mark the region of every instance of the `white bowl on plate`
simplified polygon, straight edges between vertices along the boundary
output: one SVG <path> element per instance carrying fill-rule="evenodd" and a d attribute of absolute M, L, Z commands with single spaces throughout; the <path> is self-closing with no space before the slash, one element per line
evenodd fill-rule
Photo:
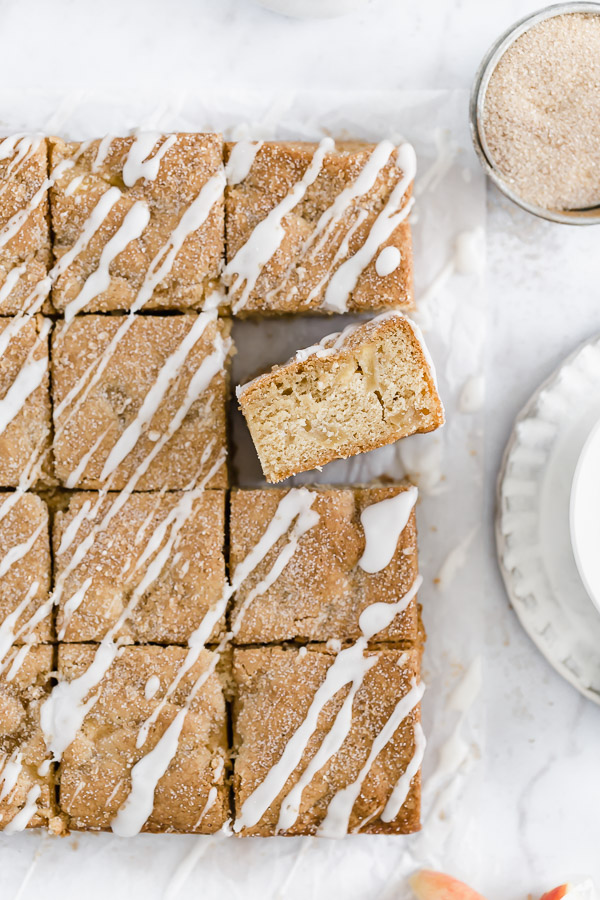
<path fill-rule="evenodd" d="M 570 532 L 573 551 L 577 567 L 585 588 L 596 607 L 600 610 L 600 421 L 598 421 L 586 441 L 579 457 L 572 483 L 570 501 Z"/>

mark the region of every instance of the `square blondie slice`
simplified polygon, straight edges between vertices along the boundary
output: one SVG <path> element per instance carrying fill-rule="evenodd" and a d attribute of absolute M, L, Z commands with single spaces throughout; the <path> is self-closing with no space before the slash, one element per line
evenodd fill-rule
<path fill-rule="evenodd" d="M 183 489 L 198 485 L 212 489 L 227 486 L 226 443 L 226 371 L 231 345 L 228 320 L 217 320 L 215 313 L 168 316 L 83 316 L 57 326 L 52 345 L 55 467 L 58 479 L 68 487 L 144 490 Z"/>
<path fill-rule="evenodd" d="M 212 833 L 222 827 L 230 811 L 227 781 L 228 749 L 224 676 L 217 667 L 213 672 L 214 654 L 202 649 L 198 659 L 167 697 L 167 693 L 186 657 L 186 650 L 178 647 L 124 647 L 101 681 L 89 694 L 98 692 L 98 697 L 87 713 L 75 738 L 65 751 L 59 769 L 59 802 L 61 810 L 67 815 L 69 827 L 78 830 L 108 830 L 112 827 L 124 833 L 115 820 L 121 808 L 130 797 L 129 814 L 132 820 L 129 831 Z M 59 649 L 59 680 L 69 682 L 83 675 L 92 663 L 98 649 L 92 645 L 61 645 Z M 132 768 L 153 751 L 162 761 L 155 779 L 149 774 L 144 781 L 143 800 L 138 807 L 139 796 L 132 792 Z M 157 717 L 141 747 L 136 744 L 141 727 L 153 714 Z M 178 715 L 184 717 L 180 732 L 172 745 L 167 729 L 178 724 L 175 720 Z M 194 696 L 190 692 L 200 679 L 205 679 Z M 148 813 L 139 812 L 148 802 Z"/>
<path fill-rule="evenodd" d="M 50 155 L 55 181 L 50 194 L 55 257 L 60 261 L 66 253 L 77 251 L 53 287 L 53 304 L 68 318 L 81 311 L 127 310 L 136 308 L 177 310 L 202 309 L 214 289 L 222 268 L 224 252 L 224 181 L 221 136 L 216 134 L 175 134 L 141 133 L 132 137 L 110 137 L 81 144 L 52 139 Z"/>
<path fill-rule="evenodd" d="M 52 321 L 38 315 L 32 318 L 12 318 L 0 319 L 0 346 L 3 351 L 0 360 L 0 487 L 28 486 L 41 482 L 48 483 L 51 479 L 50 466 L 51 421 L 48 343 Z"/>
<path fill-rule="evenodd" d="M 114 638 L 135 643 L 186 643 L 213 604 L 221 598 L 225 587 L 224 536 L 225 497 L 223 491 L 131 494 L 125 499 L 119 494 L 78 493 L 72 496 L 67 510 L 56 514 L 53 526 L 53 544 L 55 564 L 55 601 L 58 605 L 57 629 L 59 640 L 68 642 L 101 641 L 111 629 L 117 628 Z M 216 640 L 224 625 L 222 620 L 212 633 Z"/>
<path fill-rule="evenodd" d="M 388 626 L 373 637 L 378 641 L 417 641 L 419 628 L 415 580 L 418 574 L 417 537 L 414 507 L 417 488 L 399 485 L 380 488 L 236 490 L 231 495 L 230 530 L 230 569 L 235 582 L 235 570 L 254 550 L 265 533 L 286 513 L 291 519 L 294 511 L 308 508 L 315 521 L 298 539 L 292 554 L 275 579 L 268 577 L 279 560 L 284 558 L 300 519 L 296 517 L 236 590 L 231 615 L 237 643 L 266 643 L 289 640 L 325 641 L 354 639 L 360 636 L 359 618 L 362 612 L 374 602 L 398 604 L 398 611 Z M 368 508 L 368 518 L 379 517 L 386 534 L 369 535 L 369 553 L 374 542 L 389 541 L 386 554 L 376 565 L 382 565 L 377 571 L 365 572 L 365 529 L 361 517 Z"/>
<path fill-rule="evenodd" d="M 444 424 L 444 411 L 437 389 L 434 367 L 418 327 L 401 313 L 389 312 L 363 323 L 349 326 L 342 332 L 328 335 L 318 344 L 300 351 L 287 363 L 278 366 L 237 389 L 238 402 L 245 417 L 267 481 L 279 482 L 292 475 L 322 466 L 335 459 L 345 458 L 380 447 L 412 434 L 432 431 Z"/>
<path fill-rule="evenodd" d="M 0 494 L 0 605 L 0 663 L 12 644 L 21 644 L 31 642 L 50 642 L 53 636 L 52 617 L 52 605 L 49 597 L 51 569 L 49 521 L 47 505 L 39 496 L 28 493 L 11 492 Z"/>
<path fill-rule="evenodd" d="M 33 293 L 36 286 L 46 278 L 51 262 L 51 248 L 48 207 L 48 153 L 46 140 L 38 135 L 25 135 L 21 134 L 0 139 L 0 315 L 15 315 L 30 308 L 39 295 Z M 47 300 L 43 311 L 51 311 Z M 41 307 L 37 303 L 35 311 Z"/>
<path fill-rule="evenodd" d="M 226 231 L 227 265 L 224 273 L 234 314 L 367 311 L 389 307 L 413 308 L 413 268 L 411 233 L 407 218 L 414 174 L 414 152 L 405 145 L 399 149 L 387 140 L 376 146 L 357 142 L 337 144 L 327 138 L 320 145 L 298 142 L 267 142 L 226 145 L 228 185 L 226 199 Z"/>
<path fill-rule="evenodd" d="M 13 648 L 3 660 L 0 675 L 0 829 L 9 832 L 21 831 L 28 827 L 49 826 L 52 831 L 60 831 L 60 820 L 57 816 L 54 794 L 55 781 L 40 724 L 40 707 L 49 694 L 52 667 L 53 647 L 39 645 L 30 647 Z"/>
<path fill-rule="evenodd" d="M 247 648 L 234 650 L 234 753 L 235 831 L 244 835 L 321 835 L 338 838 L 349 832 L 400 834 L 414 832 L 420 828 L 420 767 L 424 744 L 420 721 L 419 651 L 388 648 L 356 653 L 356 647 L 343 649 L 337 656 L 321 645 L 312 645 L 304 648 L 282 647 Z M 347 654 L 355 654 L 349 664 Z"/>

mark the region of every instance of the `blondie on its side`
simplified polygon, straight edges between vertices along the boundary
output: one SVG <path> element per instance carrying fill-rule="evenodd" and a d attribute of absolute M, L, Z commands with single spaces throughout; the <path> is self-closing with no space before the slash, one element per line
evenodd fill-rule
<path fill-rule="evenodd" d="M 238 400 L 249 427 L 267 482 L 279 482 L 292 475 L 318 467 L 338 458 L 344 458 L 379 447 L 415 433 L 432 431 L 444 423 L 444 411 L 437 389 L 433 367 L 417 327 L 401 313 L 389 312 L 363 324 L 351 326 L 341 333 L 327 336 L 319 344 L 298 352 L 292 360 L 238 388 Z"/>

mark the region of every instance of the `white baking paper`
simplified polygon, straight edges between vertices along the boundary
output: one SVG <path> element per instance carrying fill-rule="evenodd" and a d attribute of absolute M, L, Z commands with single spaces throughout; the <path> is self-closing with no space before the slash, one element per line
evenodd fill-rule
<path fill-rule="evenodd" d="M 478 804 L 484 725 L 479 696 L 485 638 L 482 601 L 483 416 L 477 399 L 482 379 L 486 311 L 481 254 L 485 224 L 485 183 L 471 148 L 467 127 L 467 98 L 464 92 L 311 93 L 283 96 L 239 93 L 235 96 L 204 95 L 195 89 L 173 98 L 73 95 L 61 97 L 0 92 L 0 129 L 4 132 L 43 130 L 75 139 L 126 132 L 138 126 L 174 130 L 222 129 L 229 136 L 319 139 L 325 132 L 339 138 L 410 140 L 416 148 L 419 167 L 414 215 L 416 290 L 420 321 L 436 365 L 448 421 L 442 432 L 413 438 L 345 462 L 336 462 L 297 481 L 341 484 L 409 474 L 421 487 L 418 515 L 421 571 L 425 580 L 420 594 L 428 638 L 422 674 L 428 686 L 422 709 L 428 745 L 423 772 L 423 831 L 411 837 L 350 836 L 340 841 L 311 838 L 228 839 L 221 836 L 144 835 L 124 840 L 109 834 L 76 834 L 60 839 L 33 832 L 0 837 L 0 883 L 2 900 L 85 896 L 88 900 L 178 898 L 284 898 L 310 900 L 333 897 L 402 900 L 411 896 L 406 877 L 420 866 L 437 867 L 466 878 L 478 868 Z M 258 320 L 236 323 L 233 332 L 238 352 L 233 365 L 233 381 L 239 382 L 344 325 L 351 317 Z M 242 418 L 233 411 L 234 470 L 241 485 L 260 484 L 260 470 Z M 457 238 L 476 251 L 455 255 Z"/>

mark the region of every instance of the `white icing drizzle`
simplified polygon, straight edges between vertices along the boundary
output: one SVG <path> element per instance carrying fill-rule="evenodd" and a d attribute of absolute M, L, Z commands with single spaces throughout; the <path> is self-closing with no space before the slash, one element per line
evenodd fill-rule
<path fill-rule="evenodd" d="M 382 249 L 377 256 L 375 264 L 375 268 L 378 276 L 385 277 L 393 273 L 399 267 L 401 260 L 401 254 L 399 249 L 393 246 L 389 246 Z"/>
<path fill-rule="evenodd" d="M 158 132 L 140 132 L 136 136 L 127 155 L 122 172 L 123 182 L 128 187 L 132 187 L 140 178 L 149 181 L 154 181 L 158 175 L 161 159 L 176 142 L 176 135 L 165 136 Z M 159 141 L 163 141 L 152 158 L 148 158 Z"/>
<path fill-rule="evenodd" d="M 15 629 L 17 621 L 37 594 L 39 587 L 39 581 L 33 581 L 25 595 L 18 605 L 0 623 L 0 671 L 5 658 L 15 641 L 17 636 Z"/>
<path fill-rule="evenodd" d="M 375 220 L 366 240 L 356 253 L 336 269 L 329 282 L 322 306 L 328 311 L 341 313 L 347 310 L 349 299 L 360 275 L 378 253 L 379 249 L 390 237 L 396 228 L 408 215 L 412 206 L 412 199 L 400 207 L 408 188 L 414 179 L 416 172 L 416 158 L 412 145 L 402 144 L 398 149 L 398 164 L 404 174 L 391 193 L 384 207 Z"/>
<path fill-rule="evenodd" d="M 70 322 L 77 313 L 84 309 L 89 302 L 104 292 L 109 288 L 111 279 L 110 266 L 119 254 L 123 252 L 130 243 L 139 238 L 147 226 L 150 219 L 150 212 L 147 204 L 138 200 L 128 211 L 121 224 L 115 233 L 105 245 L 101 254 L 97 269 L 92 272 L 85 282 L 77 296 L 66 305 L 64 312 L 65 322 Z"/>
<path fill-rule="evenodd" d="M 144 695 L 146 700 L 151 700 L 156 694 L 160 688 L 160 679 L 155 675 L 151 675 L 148 679 L 145 686 L 144 691 Z"/>
<path fill-rule="evenodd" d="M 335 146 L 332 139 L 324 138 L 320 143 L 302 179 L 296 183 L 288 193 L 253 230 L 245 244 L 239 249 L 233 258 L 225 267 L 224 277 L 230 280 L 231 286 L 230 291 L 234 294 L 240 292 L 240 296 L 233 305 L 233 313 L 237 312 L 246 304 L 263 268 L 276 252 L 285 236 L 285 229 L 282 223 L 285 216 L 289 214 L 302 200 L 308 187 L 315 182 L 322 168 L 325 156 L 328 152 L 332 152 Z"/>
<path fill-rule="evenodd" d="M 0 249 L 2 249 L 22 228 L 31 214 L 36 210 L 47 197 L 47 192 L 52 183 L 49 179 L 45 179 L 41 185 L 28 202 L 26 206 L 19 210 L 4 224 L 0 230 Z"/>
<path fill-rule="evenodd" d="M 64 191 L 65 197 L 68 197 L 75 193 L 84 180 L 85 175 L 80 175 L 72 179 L 66 187 Z"/>
<path fill-rule="evenodd" d="M 2 768 L 0 772 L 0 782 L 2 786 L 0 793 L 0 802 L 10 795 L 17 783 L 22 770 L 22 750 L 16 749 L 8 758 L 4 760 Z"/>
<path fill-rule="evenodd" d="M 410 691 L 400 699 L 391 715 L 373 741 L 368 757 L 355 780 L 344 788 L 336 793 L 330 802 L 325 818 L 317 830 L 317 834 L 324 837 L 337 838 L 345 836 L 348 832 L 349 821 L 354 805 L 360 794 L 362 786 L 376 758 L 393 737 L 396 731 L 404 719 L 411 713 L 421 700 L 424 692 L 424 685 L 413 679 Z"/>
<path fill-rule="evenodd" d="M 386 568 L 393 558 L 400 536 L 406 527 L 410 516 L 418 497 L 418 489 L 412 486 L 394 496 L 370 505 L 363 510 L 360 517 L 365 536 L 365 549 L 358 564 L 366 573 L 373 574 Z"/>
<path fill-rule="evenodd" d="M 29 790 L 27 794 L 25 805 L 4 828 L 4 834 L 11 834 L 25 830 L 25 829 L 37 811 L 37 801 L 41 793 L 41 788 L 39 784 L 35 784 Z"/>
<path fill-rule="evenodd" d="M 0 304 L 2 304 L 9 296 L 22 276 L 26 271 L 26 264 L 21 264 L 23 265 L 13 267 L 7 274 L 3 283 L 0 287 Z"/>
<path fill-rule="evenodd" d="M 415 751 L 405 771 L 398 780 L 380 816 L 383 822 L 389 822 L 395 819 L 406 800 L 413 779 L 418 772 L 422 764 L 426 747 L 426 738 L 420 722 L 416 722 L 414 729 L 414 735 Z"/>
<path fill-rule="evenodd" d="M 82 584 L 69 598 L 64 605 L 62 625 L 58 633 L 58 639 L 63 640 L 73 615 L 77 610 L 85 598 L 93 579 L 90 575 Z"/>
<path fill-rule="evenodd" d="M 14 678 L 23 664 L 31 648 L 32 644 L 26 644 L 19 648 L 11 665 L 6 676 L 6 681 L 11 682 Z"/>
<path fill-rule="evenodd" d="M 114 138 L 112 134 L 107 134 L 99 142 L 96 155 L 91 167 L 92 173 L 97 173 L 107 158 L 112 143 Z"/>
<path fill-rule="evenodd" d="M 264 142 L 258 141 L 240 140 L 232 147 L 225 171 L 228 186 L 234 186 L 245 180 L 251 169 L 257 154 Z"/>

